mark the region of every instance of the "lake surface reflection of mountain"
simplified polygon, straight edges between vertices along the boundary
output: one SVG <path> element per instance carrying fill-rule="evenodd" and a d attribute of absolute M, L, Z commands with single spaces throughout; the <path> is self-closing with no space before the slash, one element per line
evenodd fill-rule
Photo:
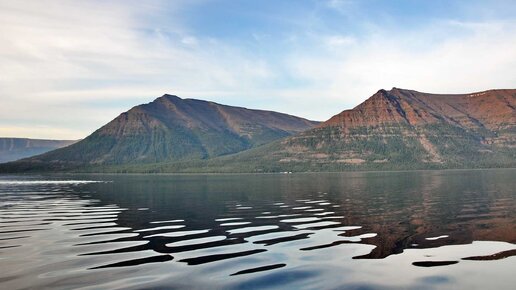
<path fill-rule="evenodd" d="M 494 170 L 345 173 L 323 173 L 256 175 L 70 175 L 0 176 L 0 289 L 7 289 L 271 289 L 512 289 L 516 283 L 516 169 Z"/>

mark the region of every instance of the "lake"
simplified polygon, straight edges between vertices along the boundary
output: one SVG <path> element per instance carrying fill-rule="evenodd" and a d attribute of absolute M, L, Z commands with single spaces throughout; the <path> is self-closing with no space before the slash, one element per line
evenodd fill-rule
<path fill-rule="evenodd" d="M 436 171 L 235 175 L 62 175 L 0 176 L 0 289 L 398 289 L 513 289 L 516 284 L 516 170 L 512 169 Z"/>

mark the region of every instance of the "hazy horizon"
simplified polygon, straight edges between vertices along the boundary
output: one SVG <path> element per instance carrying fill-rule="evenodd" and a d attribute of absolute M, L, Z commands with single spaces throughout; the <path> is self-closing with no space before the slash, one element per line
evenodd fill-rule
<path fill-rule="evenodd" d="M 0 138 L 26 139 L 39 140 L 59 140 L 68 141 L 81 140 L 85 138 L 99 128 L 95 128 L 92 132 L 87 133 L 85 136 L 73 139 L 68 139 L 46 138 L 34 138 L 30 137 L 13 135 L 14 136 L 0 136 Z M 166 93 L 161 96 L 168 95 L 173 95 L 186 100 L 190 99 L 191 100 L 199 100 L 216 103 L 223 105 L 235 107 L 239 107 L 247 109 L 256 110 L 262 110 L 271 111 L 273 110 L 268 110 L 264 109 L 247 107 L 241 106 L 235 106 L 231 104 L 222 104 L 208 99 L 190 98 L 184 98 L 180 96 L 175 95 Z M 336 113 L 329 116 L 323 119 L 316 120 L 307 118 L 303 116 L 295 116 L 307 119 L 311 121 L 321 122 L 321 123 L 326 121 L 345 110 L 350 110 L 354 108 L 345 108 L 340 110 Z M 149 103 L 153 101 L 161 97 L 157 97 L 150 101 L 132 106 L 119 114 L 117 116 L 125 112 L 131 108 L 139 106 L 143 104 Z M 276 111 L 272 111 L 274 112 L 290 114 L 286 112 Z M 464 92 L 462 94 L 475 93 L 477 92 Z M 507 88 L 495 88 L 499 90 L 509 89 Z M 389 89 L 385 89 L 381 88 L 384 90 L 391 90 Z M 403 88 L 397 88 L 398 89 L 405 89 Z M 397 87 L 394 87 L 390 89 L 396 88 Z M 427 93 L 426 91 L 422 93 Z M 460 94 L 462 93 L 455 93 Z"/>

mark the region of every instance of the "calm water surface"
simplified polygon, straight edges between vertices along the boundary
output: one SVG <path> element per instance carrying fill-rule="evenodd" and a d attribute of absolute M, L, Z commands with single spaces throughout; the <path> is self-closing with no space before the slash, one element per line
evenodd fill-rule
<path fill-rule="evenodd" d="M 257 175 L 85 175 L 0 176 L 0 289 L 303 289 L 514 289 L 516 282 L 516 170 L 479 170 L 475 171 L 438 171 L 371 173 L 341 173 Z"/>

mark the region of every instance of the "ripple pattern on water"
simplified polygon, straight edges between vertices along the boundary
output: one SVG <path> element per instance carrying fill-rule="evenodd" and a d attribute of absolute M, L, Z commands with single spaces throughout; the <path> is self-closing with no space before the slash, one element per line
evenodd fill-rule
<path fill-rule="evenodd" d="M 215 277 L 234 277 L 242 282 L 240 286 L 259 278 L 284 279 L 306 272 L 305 279 L 334 270 L 324 268 L 327 261 L 340 261 L 334 265 L 349 267 L 343 261 L 352 261 L 358 265 L 365 259 L 376 258 L 391 259 L 392 254 L 403 254 L 412 258 L 407 264 L 412 267 L 443 268 L 486 260 L 493 261 L 508 259 L 515 255 L 513 243 L 491 244 L 492 251 L 477 251 L 485 245 L 472 243 L 476 250 L 459 255 L 446 255 L 448 243 L 460 244 L 464 239 L 460 231 L 426 226 L 427 218 L 443 222 L 442 213 L 434 207 L 444 202 L 437 197 L 410 204 L 410 218 L 399 219 L 407 214 L 407 207 L 393 205 L 405 201 L 383 196 L 373 196 L 367 200 L 371 205 L 360 204 L 366 200 L 336 199 L 331 193 L 321 192 L 299 198 L 263 200 L 229 199 L 222 202 L 223 207 L 211 215 L 195 211 L 178 213 L 157 211 L 152 203 L 100 201 L 101 196 L 81 188 L 99 182 L 92 180 L 44 181 L 20 182 L 3 180 L 0 184 L 0 266 L 4 271 L 0 276 L 0 283 L 11 289 L 30 287 L 31 280 L 23 277 L 38 277 L 50 285 L 65 289 L 59 281 L 98 277 L 108 286 L 110 273 L 139 273 L 151 282 L 173 276 L 188 277 L 209 273 Z M 489 227 L 488 221 L 510 217 L 510 199 L 499 199 L 486 208 L 486 197 L 478 196 L 464 202 L 454 216 L 459 222 L 479 221 L 477 228 Z M 440 250 L 423 256 L 415 253 L 434 248 Z M 15 267 L 7 266 L 6 261 L 17 261 Z M 162 273 L 154 278 L 152 272 Z"/>

